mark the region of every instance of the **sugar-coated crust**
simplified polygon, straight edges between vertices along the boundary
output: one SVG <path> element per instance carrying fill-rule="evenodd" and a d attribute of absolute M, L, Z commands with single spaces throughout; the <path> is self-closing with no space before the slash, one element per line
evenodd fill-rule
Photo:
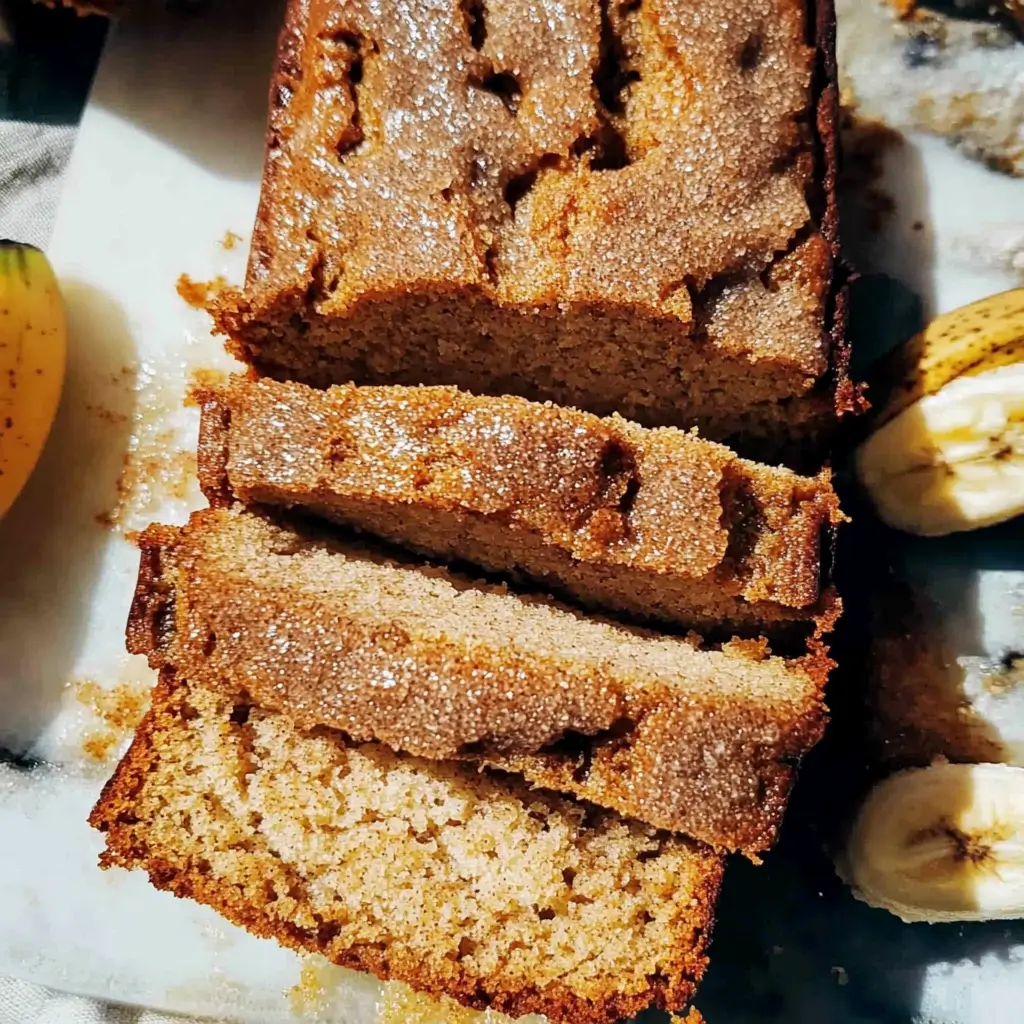
<path fill-rule="evenodd" d="M 775 716 L 779 739 L 776 746 L 760 748 L 735 739 L 756 724 L 756 720 L 728 709 L 681 707 L 669 699 L 650 717 L 661 721 L 642 720 L 640 727 L 662 737 L 662 751 L 641 742 L 626 744 L 613 728 L 587 742 L 572 742 L 539 754 L 514 754 L 484 759 L 490 766 L 522 774 L 537 787 L 571 793 L 580 798 L 666 828 L 680 828 L 718 848 L 742 852 L 758 863 L 758 853 L 770 849 L 777 840 L 800 758 L 821 740 L 827 721 L 824 705 Z M 714 729 L 703 716 L 713 719 L 719 713 L 724 719 L 724 744 L 717 747 L 728 766 L 721 766 L 719 783 L 724 793 L 698 795 L 716 803 L 717 808 L 685 806 L 693 799 L 689 775 L 694 769 L 693 763 L 682 766 L 664 752 L 669 737 L 678 738 L 704 732 L 700 753 L 716 748 Z M 802 667 L 818 684 L 822 693 L 833 664 L 820 648 L 806 658 Z M 757 799 L 751 803 L 740 795 L 744 773 L 757 780 Z M 737 786 L 736 798 L 729 793 L 730 786 Z"/>
<path fill-rule="evenodd" d="M 809 239 L 799 232 L 789 243 L 794 249 L 776 262 L 780 265 L 795 258 L 800 274 L 820 288 L 822 307 L 816 314 L 819 330 L 814 365 L 793 354 L 794 364 L 803 366 L 795 377 L 784 371 L 786 337 L 796 338 L 798 310 L 807 303 L 807 294 L 789 304 L 795 324 L 761 353 L 765 360 L 733 365 L 727 361 L 762 331 L 748 322 L 745 329 L 724 333 L 707 319 L 716 304 L 716 287 L 705 294 L 699 286 L 693 289 L 694 319 L 708 352 L 721 351 L 730 376 L 700 386 L 730 394 L 731 407 L 690 417 L 687 402 L 700 403 L 701 397 L 692 391 L 674 396 L 675 412 L 637 398 L 637 388 L 616 397 L 595 391 L 588 402 L 586 385 L 576 391 L 539 382 L 536 374 L 518 380 L 513 366 L 506 384 L 481 385 L 478 390 L 513 392 L 581 405 L 602 413 L 617 410 L 648 425 L 699 422 L 710 436 L 727 440 L 734 437 L 744 454 L 769 460 L 783 456 L 802 466 L 814 465 L 825 454 L 839 415 L 859 410 L 861 397 L 848 380 L 848 350 L 845 339 L 845 270 L 838 261 L 838 225 L 835 196 L 837 94 L 834 49 L 834 12 L 831 0 L 818 0 L 807 7 L 807 42 L 815 45 L 815 60 L 807 111 L 807 169 L 806 182 L 811 211 Z M 402 376 L 402 366 L 377 370 L 355 364 L 340 377 L 327 367 L 334 353 L 317 362 L 318 341 L 308 338 L 309 366 L 305 369 L 266 353 L 289 331 L 288 316 L 300 319 L 307 313 L 308 272 L 313 274 L 320 301 L 328 294 L 335 277 L 332 256 L 322 257 L 285 256 L 275 262 L 274 253 L 294 221 L 275 208 L 295 190 L 289 182 L 289 148 L 309 144 L 308 134 L 297 132 L 288 105 L 312 74 L 310 40 L 330 18 L 315 0 L 295 0 L 289 5 L 271 92 L 267 159 L 251 254 L 248 281 L 244 294 L 226 294 L 211 310 L 220 330 L 232 338 L 232 349 L 269 376 L 302 378 L 320 386 L 352 377 L 362 383 L 457 383 L 474 388 L 474 381 L 448 366 L 417 365 L 411 380 Z M 440 292 L 448 287 L 457 304 L 461 289 L 468 289 L 472 305 L 475 285 L 455 274 L 448 283 L 436 282 Z M 594 301 L 607 302 L 607 313 L 613 320 L 627 310 L 596 289 Z M 774 65 L 781 77 L 799 65 L 798 56 L 788 53 Z M 415 318 L 421 296 L 397 313 L 400 322 Z M 366 302 L 380 301 L 389 284 L 378 291 L 367 285 Z M 359 148 L 361 134 L 341 141 L 339 149 Z M 775 14 L 774 28 L 791 15 L 782 6 Z M 381 346 L 391 343 L 385 332 L 375 328 Z M 554 258 L 546 250 L 537 257 L 542 261 Z M 503 337 L 495 347 L 507 349 L 509 342 Z M 758 399 L 753 392 L 764 383 L 764 394 Z M 742 121 L 754 121 L 756 116 L 736 115 Z M 615 203 L 620 201 L 616 187 L 610 187 Z M 747 249 L 756 264 L 755 247 Z M 665 310 L 676 308 L 665 300 Z M 650 330 L 661 330 L 653 320 Z M 705 210 L 711 224 L 716 218 Z M 733 133 L 716 133 L 722 139 Z"/>
<path fill-rule="evenodd" d="M 202 409 L 198 465 L 200 484 L 211 503 L 262 503 L 311 511 L 372 532 L 392 531 L 388 538 L 434 556 L 475 561 L 488 571 L 523 571 L 547 585 L 565 587 L 573 597 L 598 607 L 603 603 L 586 588 L 596 574 L 581 578 L 580 564 L 637 570 L 639 584 L 612 607 L 702 630 L 764 632 L 823 619 L 834 602 L 819 590 L 821 537 L 841 517 L 827 471 L 811 479 L 780 468 L 754 467 L 722 446 L 671 428 L 647 430 L 617 417 L 604 418 L 512 397 L 478 397 L 449 387 L 336 387 L 323 392 L 303 385 L 233 377 L 225 384 L 196 391 Z M 515 562 L 503 564 L 504 550 L 484 535 L 467 554 L 466 528 L 504 531 Z M 422 518 L 415 518 L 396 535 L 393 521 L 381 528 L 379 511 L 393 517 L 431 515 L 451 528 L 427 535 Z M 666 614 L 669 598 L 642 592 L 644 578 L 649 588 L 677 580 L 678 615 Z M 712 589 L 710 598 L 685 582 L 695 580 Z"/>
<path fill-rule="evenodd" d="M 733 641 L 720 651 L 700 651 L 689 642 L 619 625 L 430 570 L 448 590 L 421 594 L 419 569 L 367 559 L 364 549 L 312 538 L 244 511 L 208 510 L 194 513 L 187 528 L 151 527 L 140 536 L 140 571 L 127 631 L 129 651 L 147 655 L 153 667 L 171 667 L 193 679 L 242 685 L 259 704 L 286 712 L 302 725 L 341 728 L 356 741 L 376 740 L 423 757 L 481 759 L 652 824 L 693 836 L 715 847 L 756 855 L 774 843 L 799 758 L 819 740 L 827 719 L 822 694 L 832 663 L 818 643 L 801 659 L 772 658 L 758 641 Z M 405 586 L 412 576 L 426 625 L 390 608 L 394 598 L 376 598 L 371 612 L 349 610 L 362 588 Z M 505 626 L 489 634 L 453 635 L 468 615 L 482 624 L 505 616 Z M 361 576 L 343 586 L 336 581 L 350 555 Z M 289 562 L 297 551 L 320 560 L 313 572 Z M 290 553 L 274 563 L 261 548 L 272 543 Z M 626 648 L 642 660 L 614 662 Z M 281 577 L 282 561 L 297 575 Z M 533 644 L 535 632 L 553 639 Z M 433 625 L 450 615 L 452 627 Z"/>
<path fill-rule="evenodd" d="M 514 1018 L 532 1013 L 544 1014 L 555 1024 L 608 1024 L 631 1017 L 649 1007 L 681 1011 L 689 1001 L 708 963 L 705 951 L 710 936 L 723 867 L 722 859 L 705 855 L 700 887 L 693 892 L 692 911 L 669 971 L 649 979 L 649 993 L 628 996 L 611 990 L 603 999 L 586 999 L 564 986 L 509 989 L 483 979 L 460 977 L 457 970 L 441 979 L 415 958 L 398 955 L 384 944 L 369 944 L 342 950 L 330 946 L 320 931 L 304 930 L 275 918 L 240 897 L 237 888 L 221 884 L 199 865 L 190 862 L 174 863 L 151 853 L 145 839 L 145 824 L 137 816 L 137 801 L 161 752 L 153 738 L 159 728 L 174 725 L 174 704 L 181 687 L 172 671 L 165 669 L 154 691 L 151 709 L 140 724 L 131 745 L 108 781 L 89 817 L 89 825 L 105 833 L 106 847 L 99 860 L 102 868 L 144 869 L 155 887 L 208 906 L 256 936 L 271 939 L 300 953 L 322 953 L 339 966 L 367 972 L 382 980 L 399 980 L 436 998 L 446 995 L 478 1011 L 491 1008 Z"/>

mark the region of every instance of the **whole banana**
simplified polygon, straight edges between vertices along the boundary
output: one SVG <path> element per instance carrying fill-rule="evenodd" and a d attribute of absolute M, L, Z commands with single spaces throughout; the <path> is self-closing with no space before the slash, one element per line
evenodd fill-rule
<path fill-rule="evenodd" d="M 44 254 L 34 247 L 8 241 L 0 241 L 0 518 L 6 513 L 24 486 L 37 462 L 57 411 L 66 367 L 67 330 L 64 306 L 53 270 Z"/>
<path fill-rule="evenodd" d="M 838 866 L 858 898 L 910 922 L 973 921 L 1024 918 L 1024 768 L 998 764 L 953 764 L 942 762 L 894 774 L 875 786 L 861 806 Z"/>
<path fill-rule="evenodd" d="M 856 472 L 882 519 L 894 527 L 919 535 L 935 536 L 992 525 L 1024 512 L 1024 287 L 990 297 L 934 319 L 925 330 L 883 360 L 873 375 L 872 391 L 883 395 L 874 419 L 873 432 L 855 453 Z"/>

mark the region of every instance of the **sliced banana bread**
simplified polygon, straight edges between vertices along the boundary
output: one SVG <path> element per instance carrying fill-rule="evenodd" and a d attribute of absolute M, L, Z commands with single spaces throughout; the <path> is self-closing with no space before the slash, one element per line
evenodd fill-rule
<path fill-rule="evenodd" d="M 212 503 L 246 502 L 299 508 L 388 539 L 435 558 L 465 560 L 488 571 L 523 575 L 582 604 L 724 636 L 760 636 L 797 642 L 830 626 L 839 607 L 833 593 L 820 589 L 822 536 L 839 518 L 838 504 L 826 473 L 812 479 L 739 459 L 727 448 L 673 428 L 645 429 L 617 417 L 604 418 L 512 397 L 479 397 L 448 387 L 336 387 L 324 392 L 301 385 L 235 378 L 196 394 L 203 407 L 199 460 L 200 483 Z"/>
<path fill-rule="evenodd" d="M 197 511 L 184 528 L 152 526 L 141 535 L 142 563 L 128 628 L 129 649 L 198 682 L 243 688 L 261 705 L 285 711 L 303 727 L 323 725 L 341 729 L 355 741 L 379 740 L 398 750 L 432 758 L 473 757 L 502 766 L 502 755 L 516 756 L 516 768 L 542 784 L 557 776 L 559 788 L 664 828 L 685 832 L 714 846 L 756 854 L 773 843 L 794 774 L 794 762 L 819 739 L 826 719 L 821 695 L 830 663 L 821 652 L 791 660 L 772 657 L 758 641 L 734 641 L 719 650 L 701 650 L 697 641 L 668 637 L 585 615 L 544 597 L 528 597 L 429 566 L 392 561 L 368 547 L 278 523 L 269 517 L 238 509 Z"/>
<path fill-rule="evenodd" d="M 146 869 L 154 885 L 208 905 L 250 931 L 295 949 L 322 954 L 337 964 L 404 981 L 423 991 L 511 1014 L 544 1013 L 556 1024 L 608 1024 L 652 1006 L 678 1010 L 687 1003 L 702 972 L 723 861 L 708 848 L 600 810 L 531 789 L 520 780 L 483 773 L 470 766 L 402 757 L 377 744 L 351 745 L 335 730 L 299 730 L 288 718 L 251 704 L 245 693 L 178 680 L 169 670 L 155 689 L 153 705 L 91 815 L 90 823 L 107 834 L 101 865 Z"/>

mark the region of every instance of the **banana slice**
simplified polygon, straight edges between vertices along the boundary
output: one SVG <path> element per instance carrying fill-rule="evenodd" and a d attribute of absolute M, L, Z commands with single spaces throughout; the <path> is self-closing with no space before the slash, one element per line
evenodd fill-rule
<path fill-rule="evenodd" d="M 838 867 L 859 899 L 889 911 L 907 922 L 973 921 L 1024 918 L 1024 768 L 992 764 L 973 765 L 937 763 L 929 767 L 899 772 L 874 787 L 859 811 Z"/>
<path fill-rule="evenodd" d="M 1024 512 L 1024 287 L 1001 293 L 935 318 L 926 329 L 883 359 L 872 375 L 870 395 L 878 407 L 873 416 L 873 433 L 860 447 L 854 460 L 857 474 L 883 520 L 897 528 L 920 535 L 935 536 L 989 526 Z"/>
<path fill-rule="evenodd" d="M 998 523 L 1024 512 L 1024 361 L 960 377 L 911 404 L 881 426 L 858 449 L 855 460 L 858 477 L 870 495 L 880 517 L 893 527 L 924 536 L 937 536 Z"/>

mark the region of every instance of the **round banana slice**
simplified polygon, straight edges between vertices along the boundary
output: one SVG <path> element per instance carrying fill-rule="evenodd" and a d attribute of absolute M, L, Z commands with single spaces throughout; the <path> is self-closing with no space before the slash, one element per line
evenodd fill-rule
<path fill-rule="evenodd" d="M 936 536 L 993 525 L 1024 512 L 1024 361 L 956 379 L 909 406 L 874 432 L 856 452 L 856 471 L 882 519 L 890 525 L 917 535 Z"/>
<path fill-rule="evenodd" d="M 941 763 L 897 773 L 878 784 L 868 795 L 855 820 L 839 868 L 859 899 L 887 910 L 907 922 L 942 922 L 1024 918 L 1024 768 L 992 764 L 974 765 Z"/>

